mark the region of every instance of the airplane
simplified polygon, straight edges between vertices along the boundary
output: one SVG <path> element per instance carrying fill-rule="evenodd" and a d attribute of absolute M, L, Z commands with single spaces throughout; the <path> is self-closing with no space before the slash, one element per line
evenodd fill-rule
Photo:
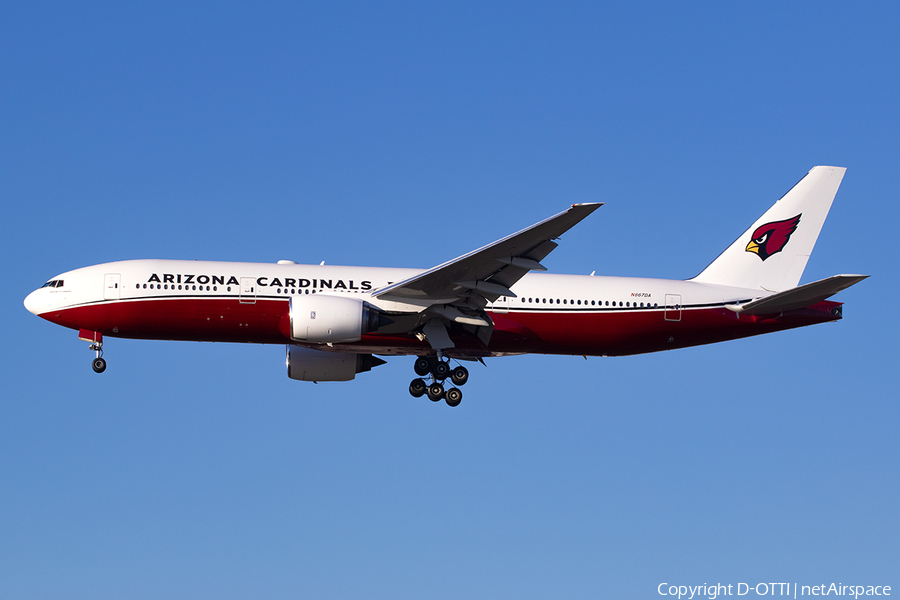
<path fill-rule="evenodd" d="M 175 260 L 129 260 L 79 268 L 54 277 L 24 299 L 26 310 L 48 321 L 75 330 L 96 354 L 91 367 L 100 374 L 108 367 L 102 350 L 105 337 L 144 339 L 285 344 L 288 377 L 308 382 L 345 381 L 386 362 L 378 356 L 415 355 L 415 377 L 408 387 L 411 395 L 458 406 L 470 372 L 460 362 L 527 353 L 587 356 L 619 356 L 662 351 L 730 340 L 842 319 L 842 304 L 826 299 L 869 276 L 838 275 L 803 285 L 798 284 L 846 169 L 817 165 L 697 276 L 683 280 L 549 274 L 541 263 L 559 244 L 555 240 L 600 207 L 602 203 L 575 204 L 559 214 L 431 269 L 306 265 L 283 259 L 274 264 Z"/>

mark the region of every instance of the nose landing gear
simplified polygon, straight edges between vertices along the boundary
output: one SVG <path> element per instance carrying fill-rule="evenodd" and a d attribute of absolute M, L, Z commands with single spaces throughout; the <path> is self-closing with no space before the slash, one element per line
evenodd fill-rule
<path fill-rule="evenodd" d="M 419 378 L 415 379 L 410 383 L 409 391 L 412 396 L 417 398 L 427 394 L 428 398 L 435 403 L 443 399 L 451 407 L 459 406 L 462 399 L 462 393 L 456 386 L 445 391 L 443 383 L 448 377 L 457 386 L 462 386 L 467 382 L 469 374 L 465 367 L 459 366 L 453 369 L 448 362 L 441 357 L 427 356 L 420 356 L 415 360 L 414 369 Z M 431 380 L 430 385 L 423 377 L 429 376 Z"/>
<path fill-rule="evenodd" d="M 97 373 L 101 373 L 105 371 L 107 366 L 106 360 L 102 357 L 103 353 L 102 333 L 83 329 L 79 331 L 79 339 L 90 343 L 89 349 L 96 353 L 95 357 L 92 361 L 92 368 Z"/>
<path fill-rule="evenodd" d="M 107 364 L 105 360 L 101 357 L 96 357 L 92 362 L 92 366 L 93 370 L 97 373 L 101 373 L 105 371 Z"/>
<path fill-rule="evenodd" d="M 105 371 L 107 366 L 106 360 L 102 356 L 102 342 L 97 343 L 95 342 L 90 345 L 89 349 L 96 352 L 96 356 L 92 362 L 92 368 L 97 373 L 101 373 Z"/>

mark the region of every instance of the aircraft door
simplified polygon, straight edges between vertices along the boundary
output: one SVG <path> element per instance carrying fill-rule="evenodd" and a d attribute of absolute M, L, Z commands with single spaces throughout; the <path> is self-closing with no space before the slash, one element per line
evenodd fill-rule
<path fill-rule="evenodd" d="M 118 300 L 120 297 L 121 275 L 117 273 L 105 274 L 104 285 L 104 299 L 109 300 Z"/>
<path fill-rule="evenodd" d="M 665 304 L 664 319 L 667 321 L 681 321 L 682 297 L 678 294 L 665 294 Z"/>
<path fill-rule="evenodd" d="M 256 288 L 257 284 L 255 278 L 249 277 L 240 277 L 240 294 L 239 303 L 255 304 L 256 300 Z"/>
<path fill-rule="evenodd" d="M 509 297 L 501 296 L 493 303 L 492 310 L 495 313 L 508 313 L 509 307 Z"/>

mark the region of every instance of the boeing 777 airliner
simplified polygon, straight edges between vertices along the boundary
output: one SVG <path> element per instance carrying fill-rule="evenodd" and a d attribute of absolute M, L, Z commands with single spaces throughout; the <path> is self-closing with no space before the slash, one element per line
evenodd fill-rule
<path fill-rule="evenodd" d="M 61 273 L 27 296 L 24 307 L 46 320 L 76 330 L 96 353 L 92 368 L 99 373 L 105 370 L 103 337 L 286 344 L 288 377 L 306 381 L 346 381 L 385 362 L 377 356 L 415 355 L 416 378 L 409 385 L 410 394 L 457 406 L 469 371 L 457 362 L 526 353 L 609 356 L 653 352 L 723 341 L 836 320 L 842 318 L 842 304 L 826 299 L 864 279 L 865 275 L 839 275 L 797 287 L 846 169 L 818 165 L 697 276 L 687 281 L 638 278 L 546 274 L 541 261 L 558 246 L 555 240 L 602 205 L 598 203 L 573 205 L 563 212 L 481 248 L 427 270 L 298 264 L 284 259 L 273 264 L 163 260 L 134 260 L 101 264 Z M 454 386 L 444 390 L 447 378 Z"/>

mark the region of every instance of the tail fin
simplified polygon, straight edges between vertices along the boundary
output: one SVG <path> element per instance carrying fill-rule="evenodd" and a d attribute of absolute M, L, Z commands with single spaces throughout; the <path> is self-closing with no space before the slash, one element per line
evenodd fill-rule
<path fill-rule="evenodd" d="M 846 170 L 842 167 L 816 166 L 703 271 L 690 281 L 777 292 L 797 286 Z"/>

